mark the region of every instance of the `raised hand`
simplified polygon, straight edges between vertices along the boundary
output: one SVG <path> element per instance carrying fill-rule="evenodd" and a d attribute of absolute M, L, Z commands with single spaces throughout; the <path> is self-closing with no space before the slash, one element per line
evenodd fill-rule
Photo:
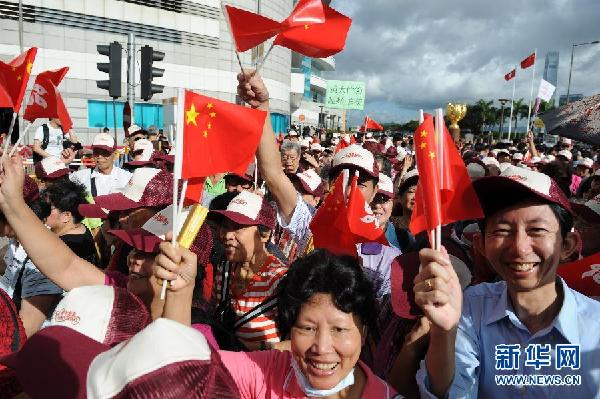
<path fill-rule="evenodd" d="M 4 156 L 1 159 L 3 171 L 0 175 L 0 206 L 4 212 L 11 207 L 10 206 L 23 201 L 23 187 L 25 175 L 25 172 L 23 168 L 23 158 L 18 154 L 10 158 Z"/>
<path fill-rule="evenodd" d="M 240 97 L 253 108 L 261 108 L 268 109 L 269 95 L 268 91 L 260 75 L 255 73 L 253 70 L 244 70 L 244 72 L 237 75 L 238 83 L 237 92 Z"/>
<path fill-rule="evenodd" d="M 443 251 L 437 251 L 427 248 L 421 250 L 419 254 L 422 270 L 415 278 L 414 283 L 415 301 L 420 306 L 431 323 L 432 327 L 436 327 L 444 331 L 450 331 L 456 328 L 460 319 L 462 308 L 462 291 L 459 280 L 450 262 L 447 252 L 443 248 Z"/>
<path fill-rule="evenodd" d="M 165 280 L 169 281 L 168 288 L 172 291 L 178 291 L 189 290 L 193 291 L 197 270 L 197 256 L 192 252 L 186 248 L 173 246 L 169 240 L 169 233 L 167 240 L 160 244 L 160 253 L 156 256 L 153 270 L 154 276 L 160 281 Z"/>

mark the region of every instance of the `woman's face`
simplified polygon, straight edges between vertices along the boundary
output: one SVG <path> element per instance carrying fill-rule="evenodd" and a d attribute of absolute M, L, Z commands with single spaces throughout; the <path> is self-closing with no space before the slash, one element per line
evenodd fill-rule
<path fill-rule="evenodd" d="M 261 239 L 257 226 L 253 225 L 249 226 L 238 224 L 224 217 L 218 229 L 220 240 L 225 248 L 225 255 L 228 261 L 236 263 L 248 261 L 252 259 L 255 253 L 265 246 L 266 240 Z"/>
<path fill-rule="evenodd" d="M 400 197 L 400 204 L 403 210 L 410 211 L 411 213 L 414 207 L 415 203 L 415 201 L 416 185 L 408 188 Z"/>
<path fill-rule="evenodd" d="M 152 275 L 152 268 L 154 261 L 155 255 L 150 253 L 143 252 L 133 249 L 129 254 L 127 258 L 127 263 L 129 271 L 129 278 L 127 286 L 127 290 L 138 296 L 146 305 L 150 304 L 156 292 L 161 287 L 156 287 L 151 283 L 150 278 Z"/>
<path fill-rule="evenodd" d="M 330 389 L 336 386 L 355 366 L 359 358 L 364 337 L 364 330 L 361 322 L 355 315 L 341 311 L 334 305 L 330 294 L 319 294 L 314 295 L 302 305 L 297 320 L 291 331 L 291 347 L 292 353 L 300 368 L 312 387 L 316 389 Z"/>

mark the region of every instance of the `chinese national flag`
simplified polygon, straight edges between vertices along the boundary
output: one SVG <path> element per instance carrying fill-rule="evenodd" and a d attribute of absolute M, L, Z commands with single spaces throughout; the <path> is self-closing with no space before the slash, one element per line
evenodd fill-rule
<path fill-rule="evenodd" d="M 38 118 L 59 118 L 64 132 L 68 132 L 72 126 L 72 122 L 61 95 L 57 88 L 69 69 L 68 67 L 64 67 L 58 70 L 46 71 L 37 75 L 35 83 L 30 95 L 26 110 L 23 118 L 31 122 Z"/>
<path fill-rule="evenodd" d="M 188 186 L 185 194 L 185 198 L 184 205 L 186 206 L 190 206 L 196 203 L 201 203 L 202 201 L 203 190 L 204 190 L 205 177 L 200 177 L 198 178 L 190 178 L 188 181 Z"/>
<path fill-rule="evenodd" d="M 281 23 L 251 12 L 227 5 L 224 7 L 224 13 L 229 23 L 230 29 L 236 46 L 236 50 L 242 52 L 257 46 L 272 37 L 288 29 L 308 24 L 321 23 L 325 21 L 324 5 L 321 0 L 300 0 L 293 11 L 288 18 Z"/>
<path fill-rule="evenodd" d="M 349 255 L 355 257 L 357 256 L 356 245 L 348 225 L 348 221 L 347 210 L 344 195 L 344 178 L 342 172 L 336 180 L 332 188 L 325 198 L 311 222 L 310 227 L 313 237 L 313 244 L 314 248 L 323 248 L 328 250 L 337 255 Z"/>
<path fill-rule="evenodd" d="M 13 105 L 12 100 L 10 96 L 7 92 L 1 82 L 0 84 L 0 108 L 13 108 Z"/>
<path fill-rule="evenodd" d="M 18 112 L 20 108 L 21 104 L 37 52 L 37 47 L 33 47 L 26 51 L 14 59 L 7 64 L 0 61 L 0 86 L 3 86 L 5 91 L 10 97 L 12 101 L 12 107 L 14 112 Z"/>
<path fill-rule="evenodd" d="M 383 131 L 384 130 L 383 126 L 368 116 L 366 116 L 362 125 L 359 131 L 364 132 L 371 130 Z"/>
<path fill-rule="evenodd" d="M 323 4 L 323 8 L 325 15 L 325 21 L 321 23 L 316 23 L 308 22 L 300 26 L 292 27 L 283 31 L 276 36 L 274 44 L 283 46 L 306 56 L 316 58 L 323 58 L 331 56 L 339 52 L 344 48 L 346 39 L 352 20 L 328 6 Z"/>
<path fill-rule="evenodd" d="M 334 154 L 345 148 L 349 145 L 345 138 L 341 138 L 336 146 L 334 150 Z"/>
<path fill-rule="evenodd" d="M 436 226 L 452 223 L 457 221 L 483 218 L 483 212 L 464 163 L 453 142 L 449 133 L 445 127 L 443 137 L 444 142 L 443 167 L 443 181 L 440 185 L 438 164 L 439 160 L 432 115 L 426 115 L 424 120 L 415 133 L 415 146 L 418 170 L 422 177 L 419 181 L 416 192 L 415 205 L 410 225 L 411 232 L 415 235 L 423 230 L 432 231 Z"/>
<path fill-rule="evenodd" d="M 347 221 L 350 231 L 354 236 L 354 244 L 366 242 L 377 242 L 389 246 L 384 230 L 380 227 L 369 205 L 366 201 L 357 185 L 358 176 L 353 176 L 347 205 Z"/>
<path fill-rule="evenodd" d="M 257 46 L 281 31 L 281 24 L 278 22 L 254 13 L 234 7 L 226 4 L 224 13 L 228 21 L 233 40 L 237 51 L 242 52 Z"/>
<path fill-rule="evenodd" d="M 504 76 L 504 78 L 506 81 L 510 81 L 512 79 L 516 76 L 516 69 L 513 69 L 513 70 Z"/>
<path fill-rule="evenodd" d="M 355 135 L 350 135 L 350 139 L 349 143 L 350 145 L 355 144 L 356 144 L 356 140 L 354 136 Z"/>
<path fill-rule="evenodd" d="M 535 52 L 533 53 L 521 61 L 520 65 L 522 69 L 525 69 L 531 67 L 533 64 L 534 66 L 536 56 Z"/>
<path fill-rule="evenodd" d="M 266 116 L 266 112 L 252 109 L 222 101 L 185 90 L 183 130 L 184 139 L 182 173 L 182 178 L 186 179 L 209 176 L 217 173 L 232 172 L 243 175 L 249 164 L 253 159 L 261 137 Z"/>
<path fill-rule="evenodd" d="M 569 287 L 587 296 L 594 297 L 600 297 L 600 252 L 576 261 L 561 265 L 557 268 L 557 274 L 563 278 Z"/>

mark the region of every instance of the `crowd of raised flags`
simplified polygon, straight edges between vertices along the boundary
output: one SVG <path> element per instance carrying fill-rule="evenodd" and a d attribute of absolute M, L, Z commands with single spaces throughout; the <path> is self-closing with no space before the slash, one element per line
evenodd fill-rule
<path fill-rule="evenodd" d="M 9 240 L 0 272 L 0 398 L 196 397 L 201 398 L 412 398 L 600 397 L 599 357 L 600 234 L 600 148 L 563 137 L 555 147 L 545 147 L 530 131 L 526 139 L 495 143 L 452 141 L 441 108 L 432 115 L 423 112 L 415 132 L 388 132 L 368 115 L 358 132 L 300 134 L 293 128 L 277 137 L 271 128 L 268 91 L 258 71 L 269 51 L 254 69 L 241 69 L 236 90 L 246 107 L 181 89 L 175 138 L 166 149 L 155 141 L 156 133 L 132 125 L 127 132 L 126 149 L 119 152 L 114 138 L 106 132 L 96 135 L 88 149 L 59 137 L 57 150 L 43 146 L 45 128 L 66 136 L 73 127 L 58 88 L 69 67 L 38 73 L 23 114 L 28 130 L 38 118 L 50 121 L 35 134 L 33 150 L 38 156 L 32 176 L 26 174 L 19 141 L 11 144 L 6 131 L 1 159 L 0 188 L 0 234 Z M 227 5 L 224 9 L 237 51 L 246 51 L 274 37 L 273 43 L 313 57 L 325 57 L 342 51 L 351 20 L 319 0 L 300 0 L 289 17 L 280 22 Z M 34 47 L 8 63 L 0 62 L 0 107 L 11 109 L 16 122 L 37 51 Z M 86 150 L 92 151 L 91 163 L 73 162 Z M 535 64 L 536 51 L 521 62 L 523 70 Z M 515 78 L 516 68 L 504 77 Z"/>

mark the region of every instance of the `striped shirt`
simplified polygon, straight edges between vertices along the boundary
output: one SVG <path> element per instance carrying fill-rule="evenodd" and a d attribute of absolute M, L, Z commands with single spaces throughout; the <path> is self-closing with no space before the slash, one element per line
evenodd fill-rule
<path fill-rule="evenodd" d="M 244 290 L 237 297 L 231 289 L 231 284 L 229 288 L 232 308 L 239 319 L 254 308 L 275 295 L 279 284 L 289 268 L 273 255 L 269 255 L 264 264 L 252 278 Z M 280 336 L 275 322 L 276 308 L 257 316 L 235 330 L 236 336 L 243 342 L 280 342 Z M 223 271 L 226 263 L 221 263 L 215 272 L 215 285 L 213 289 L 216 304 L 222 303 Z M 230 268 L 231 278 L 231 282 L 238 270 L 234 265 Z"/>

